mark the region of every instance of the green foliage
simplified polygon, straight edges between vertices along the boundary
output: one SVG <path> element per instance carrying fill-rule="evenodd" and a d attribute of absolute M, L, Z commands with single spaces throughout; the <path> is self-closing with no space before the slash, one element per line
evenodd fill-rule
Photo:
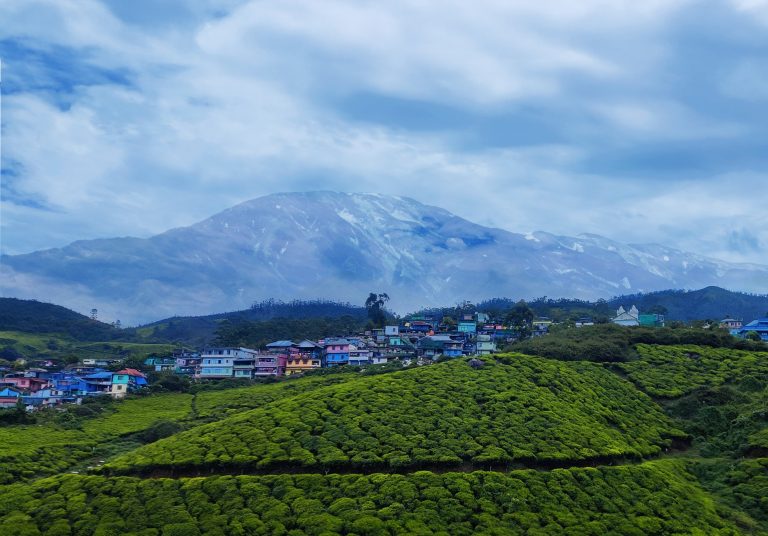
<path fill-rule="evenodd" d="M 30 300 L 25 300 L 13 298 L 0 298 L 0 330 L 30 333 L 56 333 L 63 334 L 75 340 L 86 341 L 107 341 L 122 338 L 121 330 L 115 328 L 110 325 L 97 321 L 68 309 L 57 305 Z"/>
<path fill-rule="evenodd" d="M 160 467 L 277 467 L 287 464 L 308 467 L 396 467 L 429 464 L 457 465 L 467 461 L 477 464 L 511 463 L 515 460 L 566 463 L 603 457 L 644 456 L 658 453 L 670 443 L 670 438 L 682 436 L 650 399 L 602 367 L 588 363 L 565 363 L 519 355 L 504 356 L 505 364 L 488 364 L 481 370 L 472 370 L 463 359 L 379 376 L 365 377 L 282 399 L 217 422 L 195 428 L 137 450 L 111 462 L 106 467 L 115 472 L 145 471 Z"/>
<path fill-rule="evenodd" d="M 481 472 L 436 474 L 422 471 L 409 475 L 386 474 L 360 475 L 319 475 L 225 476 L 176 480 L 68 475 L 41 480 L 26 486 L 13 485 L 0 489 L 0 534 L 40 534 L 57 526 L 60 534 L 92 535 L 101 534 L 289 534 L 293 536 L 328 534 L 529 534 L 607 535 L 686 534 L 737 535 L 737 530 L 719 515 L 714 504 L 679 462 L 652 462 L 634 466 L 546 471 L 517 471 L 506 474 Z"/>
<path fill-rule="evenodd" d="M 99 445 L 107 443 L 117 438 L 150 428 L 155 422 L 165 420 L 181 420 L 190 413 L 192 396 L 188 395 L 159 395 L 115 402 L 111 410 L 105 412 L 91 411 L 92 418 L 79 419 L 73 415 L 68 427 L 61 424 L 27 425 L 0 427 L 0 445 L 4 446 L 0 453 L 0 484 L 40 475 L 54 474 L 65 470 L 82 459 L 89 457 Z"/>
<path fill-rule="evenodd" d="M 618 362 L 627 361 L 635 357 L 634 344 L 672 345 L 691 344 L 709 346 L 719 348 L 729 348 L 759 351 L 768 349 L 765 345 L 736 339 L 723 330 L 681 329 L 619 326 L 612 324 L 578 327 L 574 327 L 552 331 L 549 335 L 513 344 L 508 349 L 512 351 L 561 360 L 584 360 L 606 362 Z"/>
<path fill-rule="evenodd" d="M 337 370 L 327 369 L 333 373 L 321 375 L 309 375 L 302 377 L 283 379 L 275 383 L 254 385 L 232 389 L 204 391 L 198 393 L 196 397 L 196 408 L 200 418 L 221 418 L 227 415 L 261 407 L 269 403 L 324 387 L 357 379 L 359 374 L 351 370 Z"/>
<path fill-rule="evenodd" d="M 718 386 L 730 381 L 752 375 L 765 381 L 768 377 L 768 352 L 758 352 L 738 350 L 727 348 L 714 348 L 703 346 L 662 346 L 641 344 L 636 347 L 640 360 L 617 365 L 642 389 L 653 396 L 666 397 L 678 397 L 704 386 Z"/>
<path fill-rule="evenodd" d="M 359 331 L 364 325 L 364 321 L 351 316 L 344 316 L 337 318 L 318 318 L 296 319 L 277 318 L 264 321 L 254 321 L 240 320 L 236 321 L 224 320 L 216 330 L 215 342 L 220 345 L 227 346 L 242 346 L 254 348 L 260 348 L 276 340 L 298 340 L 305 339 L 316 340 L 331 335 L 345 335 Z"/>
<path fill-rule="evenodd" d="M 136 335 L 142 338 L 156 340 L 182 341 L 186 344 L 197 345 L 206 345 L 212 342 L 220 325 L 225 322 L 236 324 L 244 322 L 264 322 L 276 319 L 298 320 L 303 319 L 337 319 L 349 316 L 362 325 L 367 317 L 365 308 L 343 303 L 324 300 L 294 300 L 288 303 L 276 300 L 266 300 L 254 304 L 246 310 L 196 317 L 173 317 L 140 327 L 133 330 Z M 275 337 L 270 341 L 282 338 L 292 338 L 288 337 Z"/>

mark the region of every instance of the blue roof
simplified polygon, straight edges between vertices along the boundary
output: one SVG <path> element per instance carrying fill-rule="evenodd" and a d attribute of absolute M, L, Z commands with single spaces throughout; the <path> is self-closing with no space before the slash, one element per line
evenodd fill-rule
<path fill-rule="evenodd" d="M 7 387 L 1 390 L 0 391 L 0 396 L 7 397 L 11 396 L 15 396 L 17 397 L 19 396 L 19 392 Z"/>
<path fill-rule="evenodd" d="M 281 341 L 276 341 L 267 345 L 266 347 L 269 348 L 276 348 L 289 347 L 294 346 L 294 345 L 293 341 L 287 340 L 279 340 Z"/>
<path fill-rule="evenodd" d="M 113 374 L 112 372 L 97 372 L 99 373 L 95 373 L 85 376 L 84 375 L 84 379 L 89 380 L 108 379 L 108 377 L 110 380 Z"/>

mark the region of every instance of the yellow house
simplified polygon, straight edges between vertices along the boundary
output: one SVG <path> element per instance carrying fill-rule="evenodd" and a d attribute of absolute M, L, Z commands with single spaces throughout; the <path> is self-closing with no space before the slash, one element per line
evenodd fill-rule
<path fill-rule="evenodd" d="M 305 340 L 300 343 L 296 344 L 290 348 L 288 355 L 286 366 L 286 375 L 301 373 L 311 370 L 321 368 L 322 364 L 322 346 L 308 340 Z"/>

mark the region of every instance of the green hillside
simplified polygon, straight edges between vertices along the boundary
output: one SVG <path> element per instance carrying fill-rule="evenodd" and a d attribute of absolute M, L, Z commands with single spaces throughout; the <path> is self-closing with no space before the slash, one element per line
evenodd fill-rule
<path fill-rule="evenodd" d="M 82 535 L 108 534 L 163 535 L 289 534 L 293 536 L 331 534 L 385 535 L 394 534 L 509 535 L 607 535 L 691 534 L 738 535 L 735 525 L 722 518 L 715 504 L 680 462 L 652 462 L 634 466 L 546 471 L 516 471 L 506 474 L 486 472 L 436 474 L 427 471 L 410 474 L 326 475 L 225 476 L 174 480 L 69 475 L 41 480 L 30 486 L 10 486 L 0 492 L 0 532 L 30 535 L 71 534 L 70 527 Z"/>
<path fill-rule="evenodd" d="M 11 331 L 31 333 L 58 333 L 74 340 L 87 341 L 108 341 L 125 336 L 122 331 L 108 324 L 103 323 L 58 305 L 30 300 L 24 300 L 13 298 L 0 298 L 0 331 Z"/>
<path fill-rule="evenodd" d="M 109 464 L 107 468 L 118 473 L 163 468 L 244 467 L 275 467 L 285 464 L 323 469 L 340 467 L 417 467 L 421 464 L 508 463 L 517 461 L 575 463 L 592 459 L 655 455 L 672 443 L 671 438 L 684 436 L 649 398 L 604 368 L 586 363 L 569 364 L 520 355 L 507 355 L 500 364 L 490 363 L 478 370 L 471 369 L 463 359 L 421 368 L 346 382 L 281 400 L 206 426 L 198 427 L 133 452 Z"/>
<path fill-rule="evenodd" d="M 768 535 L 768 371 L 768 353 L 700 345 L 665 346 L 631 342 L 627 361 L 595 363 L 591 354 L 570 362 L 516 354 L 497 355 L 478 370 L 461 359 L 374 376 L 345 370 L 241 388 L 142 397 L 96 406 L 89 404 L 38 416 L 38 424 L 0 426 L 0 534 L 132 535 L 327 534 L 493 534 Z"/>

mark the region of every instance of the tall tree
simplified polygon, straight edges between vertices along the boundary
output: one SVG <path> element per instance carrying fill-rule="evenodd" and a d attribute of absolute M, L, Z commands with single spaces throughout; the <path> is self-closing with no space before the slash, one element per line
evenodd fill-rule
<path fill-rule="evenodd" d="M 365 306 L 368 312 L 368 316 L 374 327 L 383 327 L 386 322 L 386 316 L 384 308 L 385 303 L 390 299 L 387 293 L 375 293 L 371 292 L 365 302 Z"/>
<path fill-rule="evenodd" d="M 534 317 L 534 312 L 531 308 L 524 300 L 520 300 L 510 309 L 505 318 L 506 323 L 514 330 L 517 336 L 518 340 L 524 340 L 531 337 L 532 329 L 532 324 Z"/>

